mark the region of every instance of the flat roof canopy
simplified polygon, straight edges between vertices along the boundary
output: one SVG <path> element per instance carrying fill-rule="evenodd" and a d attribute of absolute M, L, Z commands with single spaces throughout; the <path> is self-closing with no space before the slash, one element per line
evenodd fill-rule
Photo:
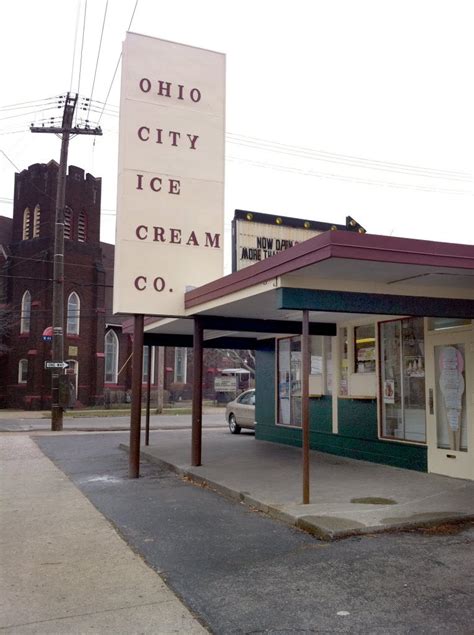
<path fill-rule="evenodd" d="M 379 319 L 410 315 L 414 316 L 474 318 L 474 246 L 333 231 L 329 231 L 314 237 L 272 257 L 193 290 L 185 294 L 186 316 L 179 318 L 147 318 L 145 322 L 145 343 L 182 346 L 192 346 L 193 318 L 200 316 L 203 322 L 205 346 L 232 348 L 257 348 L 258 342 L 280 334 L 297 334 L 301 332 L 301 309 L 309 309 L 312 334 L 336 334 L 337 324 L 371 315 Z"/>

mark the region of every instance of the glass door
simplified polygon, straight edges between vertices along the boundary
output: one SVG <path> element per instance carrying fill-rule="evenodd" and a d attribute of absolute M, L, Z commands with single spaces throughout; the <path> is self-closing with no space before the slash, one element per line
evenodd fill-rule
<path fill-rule="evenodd" d="M 301 337 L 278 339 L 278 424 L 292 426 L 301 427 Z"/>
<path fill-rule="evenodd" d="M 474 479 L 474 455 L 473 450 L 474 438 L 474 371 L 473 367 L 474 339 L 472 330 L 455 332 L 427 332 L 427 410 L 428 432 L 428 471 L 460 478 Z"/>

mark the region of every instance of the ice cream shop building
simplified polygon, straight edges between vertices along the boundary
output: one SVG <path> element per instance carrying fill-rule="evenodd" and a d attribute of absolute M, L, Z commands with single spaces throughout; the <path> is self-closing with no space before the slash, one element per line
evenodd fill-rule
<path fill-rule="evenodd" d="M 256 439 L 301 446 L 306 461 L 310 448 L 355 458 L 474 480 L 474 246 L 364 234 L 344 227 L 302 219 L 297 238 L 251 232 L 259 217 L 251 212 L 244 213 L 248 226 L 234 233 L 235 259 L 246 259 L 246 266 L 222 278 L 223 240 L 225 117 L 225 55 L 129 33 L 124 44 L 120 115 L 117 222 L 113 312 L 135 315 L 134 355 L 138 395 L 141 369 L 142 338 L 147 345 L 193 346 L 193 403 L 192 464 L 201 465 L 201 389 L 203 347 L 255 349 L 256 353 Z M 131 475 L 135 476 L 140 438 L 140 410 L 137 398 L 132 408 Z M 165 112 L 169 133 L 149 122 L 163 120 Z M 275 217 L 274 226 L 284 226 L 283 217 Z"/>
<path fill-rule="evenodd" d="M 277 254 L 185 294 L 186 318 L 150 321 L 145 328 L 145 340 L 150 343 L 190 341 L 201 335 L 203 346 L 226 344 L 232 337 L 233 345 L 256 349 L 256 439 L 301 446 L 305 401 L 303 387 L 306 373 L 310 447 L 325 452 L 417 470 L 474 480 L 474 246 L 335 231 L 326 231 Z M 308 323 L 308 336 L 304 338 L 304 315 Z"/>

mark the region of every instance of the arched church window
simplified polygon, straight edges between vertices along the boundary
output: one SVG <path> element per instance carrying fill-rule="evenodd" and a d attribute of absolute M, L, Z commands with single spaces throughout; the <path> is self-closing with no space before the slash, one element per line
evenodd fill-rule
<path fill-rule="evenodd" d="M 76 292 L 72 292 L 68 297 L 67 308 L 67 335 L 79 335 L 80 311 L 80 301 L 79 297 Z"/>
<path fill-rule="evenodd" d="M 117 335 L 113 330 L 109 330 L 105 337 L 105 383 L 109 383 L 116 384 L 118 376 L 119 343 Z"/>
<path fill-rule="evenodd" d="M 36 205 L 34 210 L 33 221 L 33 238 L 36 238 L 40 236 L 41 214 L 41 210 L 39 205 Z"/>
<path fill-rule="evenodd" d="M 85 212 L 81 211 L 78 218 L 77 238 L 79 242 L 87 242 L 87 216 Z"/>
<path fill-rule="evenodd" d="M 28 240 L 30 236 L 30 235 L 31 214 L 29 208 L 24 209 L 23 218 L 23 222 L 22 239 L 24 240 Z"/>
<path fill-rule="evenodd" d="M 30 333 L 31 313 L 31 293 L 27 290 L 23 293 L 21 305 L 20 326 L 20 333 Z"/>

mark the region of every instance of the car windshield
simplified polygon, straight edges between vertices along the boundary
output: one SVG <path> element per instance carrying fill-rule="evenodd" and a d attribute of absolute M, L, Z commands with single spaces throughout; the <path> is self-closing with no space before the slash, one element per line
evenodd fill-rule
<path fill-rule="evenodd" d="M 253 391 L 246 393 L 242 394 L 239 398 L 239 403 L 249 405 L 254 405 L 255 401 L 255 393 Z"/>

